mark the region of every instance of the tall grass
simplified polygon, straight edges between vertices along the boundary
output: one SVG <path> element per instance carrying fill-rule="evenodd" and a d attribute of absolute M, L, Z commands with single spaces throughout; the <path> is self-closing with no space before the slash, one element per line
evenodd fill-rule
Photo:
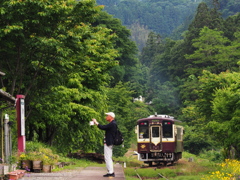
<path fill-rule="evenodd" d="M 70 158 L 62 157 L 63 162 L 72 162 L 68 165 L 60 168 L 58 167 L 57 167 L 52 170 L 53 172 L 57 172 L 65 170 L 71 170 L 80 169 L 78 168 L 82 169 L 89 166 L 104 166 L 99 164 L 86 159 L 74 159 Z"/>
<path fill-rule="evenodd" d="M 132 154 L 129 158 L 127 157 L 122 158 L 122 160 L 126 161 L 128 165 L 126 169 L 124 170 L 125 174 L 127 180 L 135 180 L 136 177 L 137 179 L 137 172 L 143 179 L 148 179 L 152 178 L 153 179 L 160 178 L 159 173 L 165 177 L 170 180 L 200 180 L 210 172 L 208 171 L 215 171 L 217 168 L 216 164 L 210 160 L 201 158 L 195 155 L 186 152 L 183 153 L 183 158 L 178 161 L 174 166 L 170 166 L 164 167 L 159 168 L 156 166 L 152 168 L 145 168 L 141 169 L 142 165 L 143 166 L 142 162 L 138 162 L 138 161 Z M 192 162 L 188 162 L 188 161 L 190 157 L 194 161 Z M 136 163 L 134 163 L 130 162 L 132 161 Z"/>

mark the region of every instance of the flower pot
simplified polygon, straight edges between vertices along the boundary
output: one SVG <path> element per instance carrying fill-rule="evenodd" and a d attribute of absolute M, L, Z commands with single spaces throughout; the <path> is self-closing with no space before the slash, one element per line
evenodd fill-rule
<path fill-rule="evenodd" d="M 19 178 L 18 174 L 14 172 L 10 172 L 8 175 L 8 178 L 12 180 L 17 180 Z"/>
<path fill-rule="evenodd" d="M 32 161 L 28 160 L 22 160 L 22 168 L 25 169 L 31 169 L 32 167 Z"/>
<path fill-rule="evenodd" d="M 42 161 L 38 161 L 40 160 L 36 161 L 35 160 L 31 162 L 33 162 L 33 169 L 42 169 Z"/>
<path fill-rule="evenodd" d="M 42 171 L 46 173 L 47 173 L 51 172 L 52 168 L 51 165 L 43 165 L 43 167 Z"/>
<path fill-rule="evenodd" d="M 19 178 L 22 178 L 25 174 L 26 170 L 15 170 L 15 173 L 16 171 L 19 176 Z"/>

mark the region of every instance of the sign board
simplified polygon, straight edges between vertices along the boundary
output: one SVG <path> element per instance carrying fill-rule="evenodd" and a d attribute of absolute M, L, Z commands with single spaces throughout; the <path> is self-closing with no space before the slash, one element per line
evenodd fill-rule
<path fill-rule="evenodd" d="M 20 116 L 21 124 L 21 136 L 25 136 L 25 104 L 24 99 L 20 99 L 20 114 L 21 118 Z"/>

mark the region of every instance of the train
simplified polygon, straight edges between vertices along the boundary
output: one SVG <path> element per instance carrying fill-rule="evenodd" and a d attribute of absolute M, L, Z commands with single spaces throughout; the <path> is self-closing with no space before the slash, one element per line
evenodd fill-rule
<path fill-rule="evenodd" d="M 167 165 L 169 163 L 173 164 L 182 158 L 183 146 L 183 139 L 184 129 L 181 125 L 181 121 L 177 120 L 172 116 L 166 115 L 160 115 L 156 114 L 154 115 L 150 115 L 149 117 L 140 119 L 137 120 L 136 132 L 137 136 L 137 146 L 138 160 L 143 161 L 151 167 L 154 163 Z"/>

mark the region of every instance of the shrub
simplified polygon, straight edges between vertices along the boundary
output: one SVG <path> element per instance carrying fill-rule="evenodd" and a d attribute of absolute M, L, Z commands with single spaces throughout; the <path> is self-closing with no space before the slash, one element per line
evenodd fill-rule
<path fill-rule="evenodd" d="M 43 164 L 46 165 L 52 165 L 58 162 L 59 158 L 59 156 L 58 155 L 53 153 L 53 151 L 44 144 L 37 142 L 33 142 L 30 141 L 26 142 L 26 151 L 20 155 L 18 159 L 21 160 L 38 160 L 43 161 Z"/>
<path fill-rule="evenodd" d="M 201 180 L 219 180 L 217 179 L 226 180 L 230 180 L 237 179 L 240 175 L 240 161 L 228 159 L 226 159 L 224 163 L 219 164 L 219 170 L 211 173 L 211 175 L 206 176 Z"/>
<path fill-rule="evenodd" d="M 205 159 L 207 159 L 211 161 L 218 162 L 222 162 L 224 159 L 222 153 L 219 151 L 212 150 L 210 151 L 205 151 L 207 150 L 203 151 L 204 152 L 200 153 L 199 157 Z"/>

